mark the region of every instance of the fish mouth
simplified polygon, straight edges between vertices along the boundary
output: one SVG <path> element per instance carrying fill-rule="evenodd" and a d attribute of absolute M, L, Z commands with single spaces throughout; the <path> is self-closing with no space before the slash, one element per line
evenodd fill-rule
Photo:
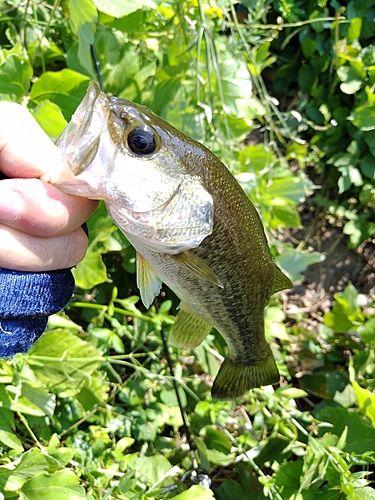
<path fill-rule="evenodd" d="M 88 89 L 84 98 L 78 107 L 71 120 L 56 142 L 56 145 L 63 151 L 64 161 L 69 170 L 76 176 L 80 175 L 93 161 L 97 153 L 101 134 L 106 132 L 109 115 L 109 99 L 99 88 L 94 82 L 90 82 Z"/>
<path fill-rule="evenodd" d="M 98 150 L 101 134 L 106 131 L 107 125 L 107 120 L 109 115 L 108 98 L 105 94 L 101 92 L 97 84 L 90 82 L 85 96 L 79 105 L 68 124 L 55 143 L 61 152 L 62 166 L 58 168 L 53 167 L 42 175 L 41 180 L 48 182 L 58 187 L 63 191 L 68 193 L 95 199 L 101 198 L 101 195 L 94 191 L 88 182 L 78 177 L 86 170 L 95 158 Z"/>

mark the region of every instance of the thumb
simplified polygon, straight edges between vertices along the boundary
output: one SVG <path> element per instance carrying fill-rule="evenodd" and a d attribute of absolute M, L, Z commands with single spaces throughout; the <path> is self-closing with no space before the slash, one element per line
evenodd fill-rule
<path fill-rule="evenodd" d="M 16 103 L 0 102 L 0 170 L 7 176 L 11 178 L 29 178 L 34 177 L 38 178 L 53 167 L 61 167 L 61 154 L 59 150 L 48 137 L 27 109 Z"/>

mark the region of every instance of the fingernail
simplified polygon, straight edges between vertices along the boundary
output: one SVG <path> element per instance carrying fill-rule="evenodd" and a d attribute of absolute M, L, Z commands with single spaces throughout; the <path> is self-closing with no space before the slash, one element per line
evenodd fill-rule
<path fill-rule="evenodd" d="M 6 223 L 10 223 L 15 222 L 19 218 L 20 214 L 20 208 L 21 202 L 19 193 L 11 189 L 8 188 L 4 189 L 0 189 L 0 221 Z"/>

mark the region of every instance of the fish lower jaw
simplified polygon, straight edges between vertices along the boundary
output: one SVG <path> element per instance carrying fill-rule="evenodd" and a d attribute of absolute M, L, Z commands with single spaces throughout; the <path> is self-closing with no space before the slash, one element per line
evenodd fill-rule
<path fill-rule="evenodd" d="M 55 183 L 51 182 L 62 191 L 69 194 L 73 194 L 73 195 L 87 198 L 92 199 L 101 199 L 102 197 L 96 188 L 89 185 L 86 181 L 78 179 L 74 177 L 69 180 L 64 181 L 60 182 L 60 181 Z"/>

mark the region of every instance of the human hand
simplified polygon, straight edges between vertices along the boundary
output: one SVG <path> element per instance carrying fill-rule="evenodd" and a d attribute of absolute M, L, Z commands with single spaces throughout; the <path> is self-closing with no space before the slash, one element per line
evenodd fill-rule
<path fill-rule="evenodd" d="M 0 102 L 0 169 L 9 179 L 0 180 L 0 268 L 22 271 L 38 272 L 56 270 L 72 267 L 82 260 L 87 249 L 87 237 L 81 227 L 84 222 L 96 209 L 98 202 L 63 193 L 53 186 L 37 179 L 54 166 L 61 166 L 61 159 L 59 150 L 47 136 L 27 110 L 18 104 L 4 102 Z"/>

